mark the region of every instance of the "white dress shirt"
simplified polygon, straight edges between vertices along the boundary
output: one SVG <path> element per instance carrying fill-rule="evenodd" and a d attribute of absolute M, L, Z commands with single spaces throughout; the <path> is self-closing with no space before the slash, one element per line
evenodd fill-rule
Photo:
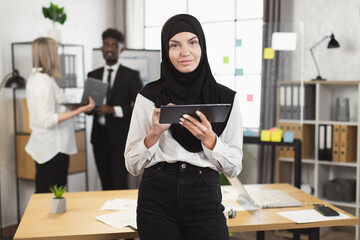
<path fill-rule="evenodd" d="M 237 176 L 240 172 L 242 168 L 242 159 L 243 153 L 242 149 L 243 141 L 243 131 L 241 122 L 241 118 L 239 102 L 236 94 L 227 125 L 221 135 L 217 137 L 216 145 L 212 151 L 208 149 L 202 144 L 203 151 L 195 153 L 188 151 L 181 146 L 172 136 L 170 129 L 165 131 L 154 145 L 148 149 L 144 143 L 144 139 L 151 128 L 153 111 L 155 107 L 154 103 L 140 94 L 138 94 L 133 111 L 131 122 L 127 139 L 125 151 L 125 161 L 127 169 L 131 174 L 136 176 L 143 172 L 144 168 L 150 167 L 160 162 L 164 162 L 173 163 L 179 161 L 185 162 L 200 167 L 208 167 L 221 173 L 224 173 L 231 177 Z"/>
<path fill-rule="evenodd" d="M 59 104 L 67 101 L 67 97 L 61 89 L 59 88 L 54 79 L 47 74 L 41 73 L 41 68 L 38 69 L 33 69 L 32 73 L 27 82 L 26 89 L 26 95 L 29 112 L 29 124 L 32 131 L 28 142 L 25 148 L 26 151 L 37 163 L 42 164 L 48 161 L 60 152 L 66 154 L 73 154 L 77 153 L 74 124 L 73 119 L 66 120 L 60 123 L 58 121 L 58 113 L 66 112 L 66 107 Z"/>
<path fill-rule="evenodd" d="M 111 69 L 113 70 L 111 74 L 111 79 L 110 88 L 112 88 L 114 83 L 117 72 L 120 65 L 119 60 L 117 63 L 111 66 L 105 65 L 103 74 L 102 81 L 107 83 L 108 81 L 108 74 L 109 74 L 108 70 Z M 122 118 L 123 116 L 123 111 L 121 106 L 113 106 L 115 112 L 113 116 L 116 117 Z M 99 116 L 98 120 L 101 125 L 105 125 L 105 117 L 106 116 L 102 115 L 100 116 Z M 104 104 L 106 104 L 106 96 L 104 99 Z"/>

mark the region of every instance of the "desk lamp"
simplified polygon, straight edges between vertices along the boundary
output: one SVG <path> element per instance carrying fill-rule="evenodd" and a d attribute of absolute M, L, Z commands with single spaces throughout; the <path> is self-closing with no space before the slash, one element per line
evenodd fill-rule
<path fill-rule="evenodd" d="M 334 34 L 330 34 L 332 35 L 328 35 L 323 38 L 309 49 L 311 53 L 313 60 L 317 69 L 318 75 L 315 79 L 311 79 L 314 81 L 315 80 L 319 80 L 326 81 L 326 79 L 322 78 L 320 75 L 320 71 L 317 63 L 313 53 L 313 49 L 319 45 L 321 43 L 328 38 L 330 38 L 330 40 L 328 44 L 327 48 L 339 48 L 340 46 L 337 40 L 335 39 Z"/>
<path fill-rule="evenodd" d="M 6 75 L 0 86 L 0 90 L 2 88 L 5 83 L 5 88 L 25 88 L 26 82 L 24 78 L 20 76 L 18 70 L 14 69 L 13 71 Z M 8 76 L 12 75 L 11 76 L 11 77 Z"/>

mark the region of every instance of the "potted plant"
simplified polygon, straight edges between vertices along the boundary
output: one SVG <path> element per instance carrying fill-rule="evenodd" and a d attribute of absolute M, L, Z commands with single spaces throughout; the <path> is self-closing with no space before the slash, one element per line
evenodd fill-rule
<path fill-rule="evenodd" d="M 55 185 L 51 187 L 50 186 L 50 191 L 56 196 L 51 199 L 51 212 L 54 213 L 64 213 L 66 210 L 66 200 L 63 196 L 63 195 L 66 191 L 66 186 L 59 186 Z"/>
<path fill-rule="evenodd" d="M 53 29 L 48 31 L 48 35 L 53 38 L 59 42 L 61 41 L 61 32 L 56 27 L 56 23 L 61 23 L 59 24 L 63 25 L 67 18 L 67 16 L 65 12 L 64 11 L 64 7 L 58 7 L 60 6 L 54 4 L 51 2 L 49 7 L 43 7 L 42 10 L 43 14 L 45 18 L 49 18 L 52 21 L 53 25 Z"/>

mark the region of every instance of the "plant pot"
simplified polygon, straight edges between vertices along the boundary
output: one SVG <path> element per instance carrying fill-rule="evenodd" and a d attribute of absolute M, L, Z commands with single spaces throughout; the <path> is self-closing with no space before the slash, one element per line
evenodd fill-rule
<path fill-rule="evenodd" d="M 48 37 L 53 39 L 57 41 L 59 44 L 62 40 L 62 34 L 60 30 L 56 27 L 56 23 L 53 23 L 53 28 L 48 30 Z"/>
<path fill-rule="evenodd" d="M 66 199 L 63 197 L 59 199 L 58 199 L 54 197 L 54 198 L 51 199 L 51 212 L 54 213 L 62 213 L 66 212 Z"/>

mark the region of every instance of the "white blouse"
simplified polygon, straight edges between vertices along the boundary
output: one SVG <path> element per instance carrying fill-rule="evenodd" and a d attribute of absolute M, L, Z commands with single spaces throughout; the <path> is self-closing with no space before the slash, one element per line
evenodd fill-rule
<path fill-rule="evenodd" d="M 242 159 L 243 153 L 242 149 L 243 141 L 243 133 L 239 103 L 236 95 L 227 125 L 221 135 L 217 137 L 217 141 L 213 150 L 209 150 L 202 144 L 203 151 L 195 153 L 188 151 L 181 146 L 172 136 L 170 129 L 165 131 L 154 145 L 148 149 L 144 144 L 144 140 L 148 132 L 151 128 L 153 111 L 155 107 L 154 103 L 140 94 L 138 94 L 133 111 L 131 122 L 127 139 L 125 151 L 125 161 L 127 170 L 133 175 L 138 175 L 142 173 L 144 169 L 152 166 L 160 162 L 164 162 L 173 163 L 179 161 L 185 162 L 200 167 L 208 167 L 221 173 L 224 173 L 230 177 L 238 176 L 242 168 Z"/>
<path fill-rule="evenodd" d="M 29 124 L 32 131 L 28 142 L 25 148 L 26 151 L 37 163 L 42 164 L 48 161 L 60 152 L 66 154 L 73 154 L 77 153 L 73 118 L 59 123 L 57 113 L 61 113 L 66 112 L 66 107 L 59 104 L 67 101 L 67 97 L 63 91 L 59 88 L 54 79 L 47 74 L 41 73 L 41 69 L 33 69 L 32 73 L 27 82 L 26 89 L 27 102 L 29 113 Z"/>

